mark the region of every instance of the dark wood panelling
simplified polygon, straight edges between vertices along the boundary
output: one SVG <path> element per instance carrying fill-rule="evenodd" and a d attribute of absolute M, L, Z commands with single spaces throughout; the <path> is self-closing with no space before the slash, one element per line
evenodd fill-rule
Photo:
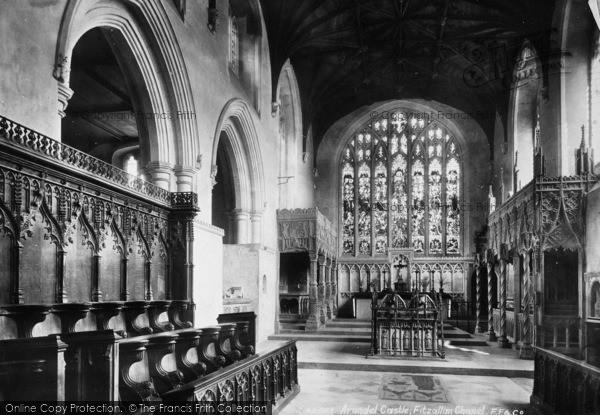
<path fill-rule="evenodd" d="M 23 246 L 21 256 L 19 271 L 21 283 L 21 287 L 24 293 L 24 299 L 25 303 L 51 303 L 56 301 L 56 273 L 57 247 L 47 236 L 41 215 L 36 214 L 32 225 L 30 228 L 30 236 L 20 242 Z M 9 275 L 4 275 L 3 278 L 8 279 Z"/>
<path fill-rule="evenodd" d="M 94 254 L 93 249 L 85 235 L 82 219 L 77 222 L 77 230 L 72 234 L 73 242 L 65 248 L 65 269 L 64 284 L 67 295 L 70 302 L 84 302 L 92 300 L 92 262 Z"/>
<path fill-rule="evenodd" d="M 11 276 L 11 252 L 13 244 L 12 238 L 7 235 L 5 236 L 0 236 L 0 276 Z M 0 304 L 8 304 L 10 301 L 10 278 L 0 278 Z"/>

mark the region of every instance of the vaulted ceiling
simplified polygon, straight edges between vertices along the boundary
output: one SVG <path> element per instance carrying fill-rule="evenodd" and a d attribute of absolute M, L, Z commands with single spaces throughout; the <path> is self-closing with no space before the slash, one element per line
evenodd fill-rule
<path fill-rule="evenodd" d="M 297 76 L 301 95 L 305 131 L 312 125 L 316 147 L 327 129 L 337 120 L 362 106 L 385 100 L 418 98 L 438 101 L 470 114 L 487 114 L 476 118 L 490 138 L 493 134 L 495 117 L 489 115 L 499 111 L 505 122 L 515 59 L 525 39 L 530 40 L 539 51 L 548 43 L 555 0 L 261 0 L 269 38 L 274 87 L 283 64 L 290 59 Z"/>

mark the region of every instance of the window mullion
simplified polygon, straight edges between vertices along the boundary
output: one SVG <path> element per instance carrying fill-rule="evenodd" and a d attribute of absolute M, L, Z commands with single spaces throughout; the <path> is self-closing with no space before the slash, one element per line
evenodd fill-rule
<path fill-rule="evenodd" d="M 424 210 L 423 214 L 424 232 L 424 242 L 423 253 L 425 256 L 429 255 L 429 215 L 430 211 L 429 200 L 429 170 L 430 158 L 428 157 L 428 153 L 429 139 L 428 134 L 424 134 L 423 158 L 424 162 Z"/>
<path fill-rule="evenodd" d="M 442 161 L 442 181 L 441 179 L 442 187 L 441 191 L 442 215 L 442 253 L 447 256 L 447 220 L 448 210 L 447 189 L 447 143 L 442 146 L 443 149 L 441 157 Z M 445 136 L 442 134 L 442 143 Z"/>
<path fill-rule="evenodd" d="M 370 169 L 370 204 L 369 209 L 371 226 L 370 227 L 370 238 L 371 242 L 370 247 L 371 257 L 375 256 L 375 239 L 376 237 L 375 224 L 375 171 L 376 157 L 374 143 L 376 138 L 372 135 L 370 145 L 371 150 Z"/>
<path fill-rule="evenodd" d="M 356 149 L 356 141 L 355 141 L 353 162 L 354 166 L 354 223 L 354 256 L 357 257 L 358 255 L 359 228 L 359 215 L 358 217 L 359 209 L 359 181 L 358 168 L 359 164 L 357 161 L 357 156 L 358 152 Z"/>

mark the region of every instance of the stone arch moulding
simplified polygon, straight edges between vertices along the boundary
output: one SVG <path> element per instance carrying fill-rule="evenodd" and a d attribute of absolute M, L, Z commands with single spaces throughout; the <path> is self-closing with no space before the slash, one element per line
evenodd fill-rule
<path fill-rule="evenodd" d="M 173 166 L 178 178 L 178 191 L 191 191 L 198 152 L 198 130 L 194 113 L 195 109 L 189 75 L 177 39 L 161 0 L 69 0 L 64 13 L 59 31 L 53 76 L 58 80 L 59 114 L 66 109 L 67 103 L 73 92 L 69 87 L 70 60 L 73 48 L 82 35 L 93 28 L 102 27 L 115 28 L 123 36 L 138 64 L 150 97 L 150 107 L 154 113 L 173 115 L 171 120 L 167 117 L 159 117 L 156 121 L 157 142 L 151 144 L 149 160 L 164 166 Z M 167 74 L 164 80 L 160 74 Z"/>
<path fill-rule="evenodd" d="M 214 169 L 217 164 L 217 154 L 221 133 L 225 132 L 229 139 L 228 145 L 233 168 L 238 171 L 233 173 L 239 180 L 239 196 L 236 188 L 236 209 L 242 209 L 253 215 L 261 215 L 264 210 L 265 198 L 263 164 L 254 120 L 251 109 L 248 103 L 241 99 L 233 99 L 227 103 L 222 111 L 217 123 L 213 144 L 211 164 Z"/>
<path fill-rule="evenodd" d="M 294 183 L 297 183 L 299 173 L 298 169 L 299 159 L 304 159 L 305 145 L 302 134 L 302 119 L 299 88 L 293 68 L 288 60 L 284 65 L 280 74 L 277 87 L 277 102 L 273 104 L 273 117 L 279 117 L 279 184 L 286 184 L 292 179 L 291 186 L 280 186 L 279 193 L 279 208 L 285 208 L 295 206 L 295 191 Z"/>
<path fill-rule="evenodd" d="M 279 111 L 283 112 L 284 116 L 293 116 L 293 136 L 296 140 L 299 138 L 303 139 L 302 132 L 302 116 L 300 92 L 295 72 L 289 60 L 289 58 L 285 63 L 280 74 L 277 87 L 277 102 L 275 103 L 278 107 Z M 288 87 L 290 96 L 289 99 L 289 103 L 282 102 L 281 95 L 284 86 Z M 306 143 L 303 141 L 302 146 L 304 152 L 306 148 Z M 287 103 L 292 108 L 286 108 Z M 274 116 L 276 115 L 274 111 Z"/>

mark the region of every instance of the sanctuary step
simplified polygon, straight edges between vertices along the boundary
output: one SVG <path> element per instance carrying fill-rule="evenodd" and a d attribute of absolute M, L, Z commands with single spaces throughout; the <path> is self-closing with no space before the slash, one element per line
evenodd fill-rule
<path fill-rule="evenodd" d="M 366 342 L 370 342 L 371 328 L 371 322 L 368 320 L 362 320 L 343 318 L 337 318 L 337 319 L 327 322 L 323 328 L 315 332 L 305 332 L 303 323 L 296 322 L 291 319 L 281 323 L 281 329 L 279 333 L 269 337 L 269 340 L 292 340 L 294 339 L 304 341 L 329 341 L 359 343 Z M 483 336 L 475 336 L 448 323 L 444 323 L 444 337 L 448 344 L 456 346 L 488 346 Z"/>

